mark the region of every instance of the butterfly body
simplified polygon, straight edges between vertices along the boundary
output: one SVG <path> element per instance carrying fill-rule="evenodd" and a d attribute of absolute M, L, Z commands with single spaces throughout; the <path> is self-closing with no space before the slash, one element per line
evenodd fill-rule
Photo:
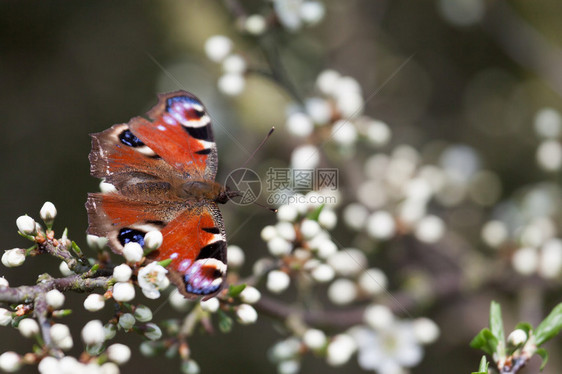
<path fill-rule="evenodd" d="M 239 192 L 229 190 L 214 180 L 216 174 L 218 157 L 210 120 L 201 102 L 193 95 L 184 91 L 177 91 L 159 96 L 159 102 L 147 113 L 150 120 L 140 117 L 135 117 L 125 124 L 117 124 L 102 132 L 92 135 L 92 150 L 89 156 L 92 176 L 101 178 L 115 189 L 110 192 L 89 194 L 86 205 L 89 219 L 88 233 L 109 238 L 109 245 L 114 252 L 121 253 L 125 244 L 132 241 L 144 246 L 144 233 L 159 229 L 163 236 L 163 242 L 160 248 L 149 255 L 152 260 L 172 259 L 168 274 L 170 279 L 184 296 L 192 298 L 199 296 L 210 297 L 221 290 L 226 272 L 226 237 L 222 218 L 217 204 L 226 202 Z"/>

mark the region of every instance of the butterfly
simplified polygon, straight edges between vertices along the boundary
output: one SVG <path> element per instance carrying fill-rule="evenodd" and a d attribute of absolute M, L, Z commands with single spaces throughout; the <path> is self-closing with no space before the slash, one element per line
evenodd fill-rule
<path fill-rule="evenodd" d="M 159 95 L 158 103 L 147 113 L 148 118 L 134 117 L 127 123 L 115 125 L 103 132 L 92 134 L 92 148 L 89 158 L 92 176 L 102 179 L 114 187 L 113 192 L 89 193 L 86 205 L 89 223 L 87 233 L 108 238 L 108 244 L 115 253 L 121 253 L 126 243 L 136 242 L 144 246 L 144 235 L 150 230 L 160 230 L 163 236 L 162 246 L 148 255 L 150 260 L 159 261 L 171 258 L 171 264 L 167 267 L 169 279 L 185 297 L 194 298 L 201 296 L 208 298 L 218 293 L 222 289 L 227 268 L 226 255 L 227 244 L 223 220 L 217 204 L 222 204 L 240 193 L 215 182 L 218 162 L 217 148 L 213 136 L 210 117 L 199 99 L 187 91 L 178 91 Z"/>

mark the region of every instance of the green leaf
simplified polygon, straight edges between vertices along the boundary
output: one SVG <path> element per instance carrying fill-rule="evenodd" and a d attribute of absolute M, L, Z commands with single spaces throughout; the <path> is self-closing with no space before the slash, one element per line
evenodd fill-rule
<path fill-rule="evenodd" d="M 542 362 L 540 368 L 541 372 L 543 370 L 548 360 L 548 352 L 543 348 L 538 348 L 536 351 L 537 354 L 542 358 Z"/>
<path fill-rule="evenodd" d="M 79 256 L 83 256 L 83 254 L 81 250 L 75 241 L 72 241 L 71 243 L 71 247 L 75 253 Z"/>
<path fill-rule="evenodd" d="M 311 220 L 318 221 L 319 216 L 325 205 L 324 203 L 317 208 L 308 214 L 307 218 Z"/>
<path fill-rule="evenodd" d="M 172 259 L 167 259 L 165 260 L 159 261 L 158 264 L 159 265 L 163 267 L 166 267 L 170 265 L 172 261 Z"/>
<path fill-rule="evenodd" d="M 490 329 L 494 335 L 500 342 L 505 340 L 501 310 L 500 304 L 492 300 L 490 308 Z"/>
<path fill-rule="evenodd" d="M 541 345 L 552 338 L 557 335 L 562 327 L 562 303 L 559 303 L 543 321 L 539 325 L 535 330 L 536 342 L 537 346 Z"/>
<path fill-rule="evenodd" d="M 244 284 L 234 285 L 230 285 L 229 288 L 228 295 L 232 297 L 238 297 L 242 291 L 246 288 L 246 284 L 242 283 Z"/>
<path fill-rule="evenodd" d="M 471 348 L 480 349 L 489 354 L 489 355 L 493 355 L 496 351 L 498 345 L 498 341 L 494 334 L 487 328 L 484 328 L 474 337 L 470 344 Z"/>
<path fill-rule="evenodd" d="M 233 324 L 233 320 L 225 313 L 221 310 L 218 310 L 217 312 L 219 319 L 219 328 L 221 332 L 226 333 L 230 332 L 232 328 Z"/>
<path fill-rule="evenodd" d="M 488 366 L 489 364 L 487 360 L 485 355 L 483 355 L 480 362 L 478 372 L 473 372 L 470 374 L 488 374 Z"/>

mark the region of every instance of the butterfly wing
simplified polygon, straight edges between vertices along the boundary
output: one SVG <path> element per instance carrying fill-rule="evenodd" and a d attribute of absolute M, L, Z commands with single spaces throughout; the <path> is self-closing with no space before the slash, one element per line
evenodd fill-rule
<path fill-rule="evenodd" d="M 88 212 L 89 224 L 88 233 L 108 237 L 110 246 L 114 252 L 121 253 L 125 244 L 132 241 L 144 245 L 144 235 L 150 230 L 161 230 L 163 237 L 163 245 L 149 256 L 154 260 L 173 259 L 169 269 L 169 277 L 185 297 L 204 296 L 209 297 L 221 290 L 226 269 L 226 242 L 224 229 L 219 209 L 209 196 L 213 188 L 217 165 L 217 152 L 212 133 L 210 120 L 199 100 L 183 90 L 160 96 L 158 104 L 149 111 L 148 115 L 153 122 L 137 116 L 126 124 L 120 124 L 102 132 L 92 135 L 92 151 L 89 156 L 92 175 L 101 178 L 116 187 L 114 192 L 89 194 L 86 205 Z M 198 191 L 185 191 L 185 186 Z"/>
<path fill-rule="evenodd" d="M 217 205 L 210 201 L 175 203 L 170 202 L 152 203 L 131 199 L 117 193 L 103 194 L 89 194 L 87 205 L 90 225 L 89 234 L 108 237 L 111 248 L 120 253 L 127 242 L 136 242 L 143 246 L 145 233 L 152 230 L 160 230 L 163 236 L 162 246 L 150 254 L 151 259 L 157 261 L 172 259 L 172 263 L 168 267 L 170 279 L 185 297 L 204 296 L 210 297 L 220 291 L 226 271 L 226 237 L 221 215 Z"/>
<path fill-rule="evenodd" d="M 129 123 L 131 131 L 145 144 L 171 166 L 188 178 L 214 180 L 217 169 L 217 151 L 213 135 L 210 118 L 201 102 L 193 95 L 185 91 L 178 91 L 159 95 L 159 102 L 147 114 L 152 121 L 139 117 L 133 118 Z"/>

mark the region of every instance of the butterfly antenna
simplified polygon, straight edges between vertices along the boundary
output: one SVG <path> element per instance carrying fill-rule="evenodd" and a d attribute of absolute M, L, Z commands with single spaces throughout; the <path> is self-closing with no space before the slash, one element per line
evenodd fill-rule
<path fill-rule="evenodd" d="M 268 133 L 265 137 L 248 158 L 243 164 L 241 167 L 242 168 L 243 168 L 247 165 L 249 161 L 253 159 L 256 154 L 263 146 L 272 134 L 274 132 L 275 128 L 276 127 L 272 126 Z"/>
<path fill-rule="evenodd" d="M 278 211 L 278 209 L 269 207 L 260 203 L 254 201 L 253 204 L 266 209 L 274 213 L 277 213 Z"/>

